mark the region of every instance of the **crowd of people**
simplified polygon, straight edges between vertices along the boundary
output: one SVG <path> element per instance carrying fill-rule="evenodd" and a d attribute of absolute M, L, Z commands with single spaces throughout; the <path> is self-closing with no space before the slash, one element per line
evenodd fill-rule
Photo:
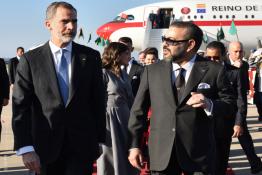
<path fill-rule="evenodd" d="M 43 45 L 25 53 L 22 47 L 17 47 L 17 56 L 9 61 L 9 78 L 3 61 L 0 59 L 1 83 L 1 90 L 0 99 L 2 103 L 0 111 L 9 101 L 9 85 L 13 89 L 12 104 L 12 126 L 14 134 L 14 148 L 17 154 L 22 156 L 24 166 L 37 174 L 46 175 L 91 175 L 93 171 L 93 162 L 97 162 L 97 175 L 138 175 L 144 167 L 144 160 L 148 161 L 150 175 L 225 175 L 227 168 L 232 137 L 237 137 L 246 155 L 251 167 L 251 173 L 255 174 L 262 171 L 262 165 L 261 158 L 256 155 L 252 139 L 248 130 L 246 121 L 247 111 L 247 95 L 249 88 L 248 63 L 243 60 L 244 56 L 243 46 L 242 42 L 231 42 L 228 47 L 228 51 L 223 43 L 218 41 L 209 42 L 203 56 L 197 53 L 202 43 L 203 33 L 198 26 L 190 22 L 175 21 L 171 23 L 166 33 L 162 38 L 163 46 L 163 59 L 159 60 L 158 49 L 150 47 L 139 53 L 138 61 L 130 56 L 134 49 L 132 39 L 128 37 L 122 37 L 116 42 L 111 42 L 104 50 L 101 57 L 98 51 L 78 44 L 73 41 L 77 31 L 77 10 L 70 4 L 66 2 L 54 2 L 47 6 L 45 24 L 50 33 L 50 40 Z M 257 70 L 255 84 L 255 101 L 259 115 L 258 120 L 262 121 L 262 75 L 261 54 L 256 59 Z"/>

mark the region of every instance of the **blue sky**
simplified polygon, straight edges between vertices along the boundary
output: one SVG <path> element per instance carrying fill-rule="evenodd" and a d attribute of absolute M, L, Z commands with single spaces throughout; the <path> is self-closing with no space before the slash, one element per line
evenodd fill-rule
<path fill-rule="evenodd" d="M 24 47 L 26 50 L 33 46 L 46 42 L 49 38 L 49 34 L 48 30 L 44 27 L 45 11 L 47 6 L 54 1 L 48 0 L 6 0 L 0 2 L 0 19 L 1 23 L 0 32 L 0 58 L 10 58 L 15 56 L 17 47 L 20 46 Z M 82 44 L 87 42 L 88 36 L 90 32 L 92 35 L 92 39 L 89 45 L 90 46 L 101 51 L 102 49 L 95 45 L 94 42 L 97 36 L 96 33 L 96 29 L 101 25 L 111 20 L 119 13 L 130 8 L 142 5 L 162 1 L 160 0 L 91 0 L 64 0 L 70 3 L 78 10 L 78 27 L 82 27 L 84 32 L 85 38 L 86 41 L 79 41 Z M 78 40 L 76 38 L 76 43 Z"/>

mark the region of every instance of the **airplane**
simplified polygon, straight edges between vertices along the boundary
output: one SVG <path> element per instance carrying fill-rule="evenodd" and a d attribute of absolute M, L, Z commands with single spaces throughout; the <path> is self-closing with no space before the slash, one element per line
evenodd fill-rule
<path fill-rule="evenodd" d="M 231 41 L 241 41 L 244 45 L 245 51 L 249 51 L 254 48 L 261 47 L 262 31 L 262 0 L 234 0 L 230 1 L 226 0 L 221 0 L 217 1 L 211 0 L 172 0 L 174 1 L 169 1 L 150 4 L 139 6 L 122 12 L 111 21 L 99 27 L 96 32 L 99 37 L 110 41 L 116 41 L 121 37 L 126 36 L 132 39 L 135 50 L 140 51 L 148 47 L 155 47 L 159 50 L 160 58 L 162 54 L 162 47 L 161 36 L 164 35 L 170 23 L 175 20 L 186 21 L 191 21 L 198 25 L 202 29 L 204 34 L 202 48 L 203 51 L 207 43 L 214 40 L 217 40 L 217 35 L 218 31 L 224 33 L 224 37 L 221 41 L 227 45 Z"/>

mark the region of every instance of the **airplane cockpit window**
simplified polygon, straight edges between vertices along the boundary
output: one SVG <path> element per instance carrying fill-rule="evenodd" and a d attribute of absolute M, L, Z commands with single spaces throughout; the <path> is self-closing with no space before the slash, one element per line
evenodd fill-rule
<path fill-rule="evenodd" d="M 175 15 L 173 13 L 173 9 L 171 8 L 165 8 L 161 9 L 158 9 L 157 13 L 150 13 L 149 16 L 149 20 L 150 20 L 152 24 L 152 28 L 155 29 L 169 28 L 170 23 L 174 21 L 175 19 Z"/>
<path fill-rule="evenodd" d="M 125 22 L 127 20 L 133 20 L 136 18 L 132 15 L 121 14 L 123 15 L 119 16 L 118 16 L 113 19 L 114 22 Z"/>

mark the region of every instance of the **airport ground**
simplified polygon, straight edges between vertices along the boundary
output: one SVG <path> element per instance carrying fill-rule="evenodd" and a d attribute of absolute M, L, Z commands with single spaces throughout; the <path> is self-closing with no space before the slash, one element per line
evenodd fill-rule
<path fill-rule="evenodd" d="M 13 137 L 11 127 L 11 102 L 8 106 L 3 108 L 2 117 L 2 122 L 3 126 L 2 133 L 2 140 L 0 144 L 0 175 L 29 175 L 29 171 L 24 168 L 21 157 L 16 156 L 13 150 Z M 229 164 L 232 169 L 233 170 L 228 172 L 228 175 L 250 175 L 250 167 L 245 155 L 237 139 L 233 139 L 230 155 L 230 159 Z M 262 122 L 258 122 L 257 117 L 257 113 L 255 105 L 249 105 L 248 108 L 248 118 L 247 116 L 249 130 L 252 136 L 256 151 L 260 158 L 262 155 L 262 131 L 258 128 L 262 128 Z"/>

